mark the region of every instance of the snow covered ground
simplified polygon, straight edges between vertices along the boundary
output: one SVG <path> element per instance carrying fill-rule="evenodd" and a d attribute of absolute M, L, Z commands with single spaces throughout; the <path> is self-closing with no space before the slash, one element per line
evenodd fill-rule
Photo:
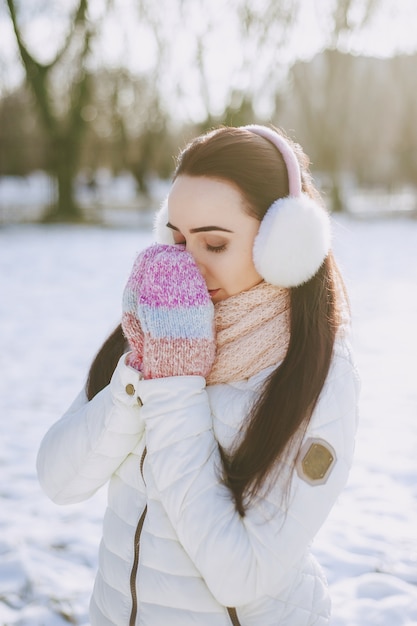
<path fill-rule="evenodd" d="M 118 321 L 122 291 L 136 253 L 151 241 L 150 233 L 131 228 L 111 228 L 19 225 L 0 228 L 0 626 L 58 626 L 88 623 L 88 601 L 92 586 L 105 499 L 104 489 L 88 502 L 62 508 L 52 504 L 40 490 L 35 473 L 35 459 L 40 440 L 50 424 L 61 415 L 84 383 L 88 366 L 98 347 Z M 356 220 L 342 216 L 335 221 L 335 249 L 349 287 L 354 317 L 354 343 L 362 379 L 361 414 L 355 461 L 349 483 L 316 540 L 313 548 L 327 573 L 334 603 L 332 626 L 410 626 L 417 623 L 417 220 L 393 219 Z"/>

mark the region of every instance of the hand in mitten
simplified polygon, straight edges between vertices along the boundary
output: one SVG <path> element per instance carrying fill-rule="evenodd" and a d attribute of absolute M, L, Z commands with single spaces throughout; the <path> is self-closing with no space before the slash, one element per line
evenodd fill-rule
<path fill-rule="evenodd" d="M 151 262 L 157 251 L 158 246 L 153 246 L 143 251 L 137 256 L 123 293 L 122 310 L 122 328 L 125 336 L 128 341 L 131 351 L 128 355 L 126 360 L 128 364 L 138 370 L 141 370 L 143 354 L 143 348 L 144 334 L 138 316 L 138 306 L 139 288 L 141 281 L 145 275 L 147 265 Z"/>
<path fill-rule="evenodd" d="M 207 376 L 211 369 L 215 355 L 214 324 L 214 308 L 204 280 L 190 254 L 177 246 L 155 244 L 145 251 L 142 258 L 144 270 L 138 278 L 137 292 L 138 296 L 138 318 L 144 333 L 143 344 L 143 357 L 141 370 L 145 378 L 158 378 L 172 376 L 194 375 Z"/>
<path fill-rule="evenodd" d="M 141 278 L 144 273 L 144 263 L 143 259 L 144 253 L 142 251 L 136 259 L 127 283 L 123 293 L 122 310 L 122 328 L 125 336 L 129 343 L 131 351 L 127 357 L 127 363 L 139 371 L 141 369 L 143 353 L 143 332 L 137 315 L 138 305 L 138 288 Z"/>

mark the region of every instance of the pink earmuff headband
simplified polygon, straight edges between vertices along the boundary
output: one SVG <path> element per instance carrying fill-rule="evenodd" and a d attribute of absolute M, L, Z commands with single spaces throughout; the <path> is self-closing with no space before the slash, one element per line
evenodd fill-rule
<path fill-rule="evenodd" d="M 300 165 L 292 148 L 284 137 L 268 127 L 257 125 L 248 125 L 239 128 L 261 136 L 271 142 L 283 157 L 287 170 L 289 195 L 275 200 L 266 213 L 261 222 L 253 245 L 253 260 L 258 273 L 268 282 L 279 287 L 296 287 L 308 281 L 315 275 L 329 252 L 331 237 L 330 221 L 326 210 L 312 198 L 303 192 Z M 155 217 L 154 229 L 158 243 L 174 244 L 173 232 L 165 226 L 168 220 L 168 204 L 166 199 Z"/>
<path fill-rule="evenodd" d="M 241 127 L 241 128 L 263 137 L 270 141 L 280 152 L 284 160 L 287 169 L 289 188 L 289 196 L 295 197 L 299 197 L 302 191 L 301 184 L 301 176 L 300 167 L 296 156 L 293 150 L 284 137 L 271 129 L 267 127 L 253 124 Z"/>

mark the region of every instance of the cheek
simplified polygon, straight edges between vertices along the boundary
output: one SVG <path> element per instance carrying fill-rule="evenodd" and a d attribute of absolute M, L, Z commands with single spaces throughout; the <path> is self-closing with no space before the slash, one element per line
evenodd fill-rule
<path fill-rule="evenodd" d="M 224 272 L 230 263 L 227 253 L 222 252 L 218 253 L 212 252 L 207 252 L 205 259 L 205 265 L 214 273 Z"/>
<path fill-rule="evenodd" d="M 247 262 L 244 267 L 241 264 L 241 272 L 240 270 L 241 281 L 244 285 L 245 289 L 249 287 L 250 288 L 257 284 L 263 280 L 259 273 L 257 271 L 254 264 L 251 256 L 247 258 Z"/>

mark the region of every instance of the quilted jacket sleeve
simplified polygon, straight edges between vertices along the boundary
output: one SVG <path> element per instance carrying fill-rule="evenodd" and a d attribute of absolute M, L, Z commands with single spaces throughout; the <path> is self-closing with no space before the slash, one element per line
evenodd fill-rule
<path fill-rule="evenodd" d="M 143 402 L 142 414 L 146 423 L 147 457 L 161 501 L 184 548 L 190 556 L 216 599 L 225 606 L 239 606 L 266 595 L 275 596 L 285 584 L 287 571 L 297 564 L 326 517 L 346 482 L 353 455 L 357 416 L 357 376 L 349 358 L 343 355 L 335 357 L 306 436 L 323 439 L 330 444 L 336 456 L 336 461 L 325 484 L 311 485 L 293 471 L 290 495 L 285 498 L 278 481 L 264 498 L 258 499 L 242 519 L 236 511 L 229 491 L 219 480 L 221 463 L 217 444 L 212 429 L 212 420 L 204 379 L 199 377 L 184 377 L 140 381 L 138 390 Z"/>
<path fill-rule="evenodd" d="M 39 480 L 44 491 L 56 504 L 69 504 L 87 499 L 99 488 L 106 483 L 117 468 L 138 443 L 144 432 L 144 424 L 141 418 L 136 391 L 140 376 L 137 371 L 125 365 L 125 354 L 119 361 L 110 383 L 89 402 L 83 391 L 62 418 L 51 427 L 42 440 L 37 459 L 37 468 Z"/>

